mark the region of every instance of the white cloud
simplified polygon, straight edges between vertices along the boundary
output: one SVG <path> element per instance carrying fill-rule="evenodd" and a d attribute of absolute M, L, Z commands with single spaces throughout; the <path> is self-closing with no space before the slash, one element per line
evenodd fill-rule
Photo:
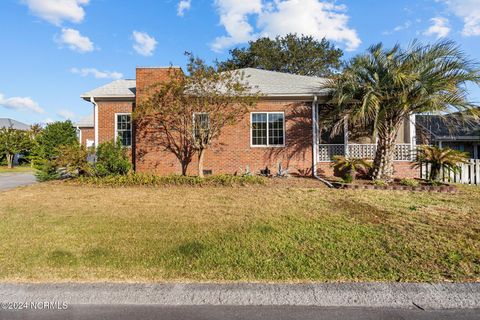
<path fill-rule="evenodd" d="M 191 0 L 181 0 L 178 4 L 177 11 L 177 15 L 180 16 L 184 16 L 185 11 L 186 11 L 190 10 L 191 6 Z"/>
<path fill-rule="evenodd" d="M 441 17 L 431 18 L 432 25 L 424 32 L 424 35 L 431 36 L 435 36 L 438 38 L 443 38 L 447 36 L 450 33 L 451 29 L 449 25 L 449 20 L 445 18 Z"/>
<path fill-rule="evenodd" d="M 51 118 L 47 118 L 43 120 L 44 124 L 48 124 L 53 123 L 56 121 Z"/>
<path fill-rule="evenodd" d="M 72 120 L 76 118 L 75 114 L 72 112 L 68 110 L 62 109 L 57 112 L 57 115 L 65 120 Z"/>
<path fill-rule="evenodd" d="M 462 32 L 463 36 L 480 36 L 480 0 L 436 0 L 446 3 L 452 13 L 459 17 L 463 19 L 464 25 Z"/>
<path fill-rule="evenodd" d="M 115 71 L 112 72 L 108 71 L 101 71 L 95 68 L 71 68 L 71 73 L 80 75 L 84 77 L 91 75 L 98 79 L 113 79 L 117 80 L 123 78 L 123 74 Z"/>
<path fill-rule="evenodd" d="M 29 9 L 32 14 L 58 26 L 64 21 L 70 21 L 68 22 L 78 23 L 82 22 L 85 16 L 85 12 L 82 6 L 88 5 L 89 0 L 24 0 Z"/>
<path fill-rule="evenodd" d="M 228 35 L 216 38 L 211 48 L 216 51 L 220 51 L 233 45 L 240 43 L 244 43 L 253 39 L 258 36 L 254 34 L 253 35 L 254 29 L 248 20 L 249 16 L 253 14 L 260 15 L 263 9 L 261 0 L 245 0 L 241 1 L 231 0 L 215 0 L 215 4 L 217 7 L 220 18 L 220 23 L 225 29 Z"/>
<path fill-rule="evenodd" d="M 220 23 L 225 29 L 228 35 L 216 38 L 212 46 L 213 50 L 220 51 L 236 44 L 247 42 L 261 36 L 273 37 L 290 33 L 309 35 L 317 39 L 323 38 L 345 44 L 348 51 L 356 50 L 361 43 L 356 31 L 348 26 L 349 17 L 345 14 L 346 6 L 319 0 L 276 0 L 265 2 L 261 0 L 246 0 L 242 1 L 230 0 L 216 0 L 215 4 L 220 16 Z M 257 32 L 252 24 L 251 19 L 256 19 Z"/>
<path fill-rule="evenodd" d="M 148 34 L 143 32 L 133 31 L 133 38 L 134 42 L 133 47 L 136 52 L 141 55 L 146 56 L 152 56 L 155 50 L 157 43 L 156 39 Z"/>
<path fill-rule="evenodd" d="M 29 97 L 13 97 L 7 98 L 2 94 L 0 94 L 0 106 L 9 109 L 17 111 L 33 112 L 38 113 L 44 113 L 44 110 L 40 107 L 38 103 L 33 100 Z"/>
<path fill-rule="evenodd" d="M 57 39 L 57 43 L 67 45 L 71 50 L 76 51 L 82 53 L 90 52 L 94 50 L 94 45 L 92 41 L 88 37 L 81 35 L 79 31 L 74 29 L 68 28 L 63 28 L 61 36 Z"/>
<path fill-rule="evenodd" d="M 410 21 L 406 21 L 405 23 L 397 26 L 391 30 L 385 31 L 381 33 L 384 35 L 389 35 L 393 34 L 397 32 L 403 31 L 408 29 L 412 26 L 412 22 Z"/>

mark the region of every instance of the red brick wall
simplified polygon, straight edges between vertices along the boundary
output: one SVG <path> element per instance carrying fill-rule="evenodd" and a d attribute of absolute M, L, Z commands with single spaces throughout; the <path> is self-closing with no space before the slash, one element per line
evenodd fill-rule
<path fill-rule="evenodd" d="M 131 113 L 133 109 L 133 102 L 123 101 L 97 101 L 98 109 L 98 134 L 99 144 L 105 142 L 110 141 L 115 138 L 115 113 Z"/>
<path fill-rule="evenodd" d="M 285 112 L 285 147 L 250 147 L 250 114 L 246 115 L 242 121 L 235 125 L 224 128 L 218 140 L 214 142 L 211 148 L 206 151 L 204 161 L 204 170 L 212 170 L 213 174 L 242 172 L 249 165 L 251 172 L 258 172 L 268 166 L 274 174 L 277 169 L 278 163 L 281 163 L 283 168 L 289 168 L 291 173 L 296 173 L 300 169 L 304 170 L 312 167 L 311 124 L 311 103 L 300 102 L 263 100 L 258 103 L 255 111 L 276 111 Z M 141 139 L 142 135 L 138 134 L 136 144 L 136 170 L 142 172 L 150 172 L 160 174 L 168 174 L 181 173 L 180 163 L 173 155 L 154 142 Z M 197 174 L 197 162 L 195 158 L 189 166 L 189 174 Z M 138 130 L 149 130 L 144 127 Z"/>
<path fill-rule="evenodd" d="M 80 143 L 85 146 L 87 145 L 86 141 L 87 139 L 90 140 L 94 141 L 95 137 L 94 128 L 92 127 L 81 127 L 79 128 L 81 131 L 81 139 Z"/>
<path fill-rule="evenodd" d="M 171 77 L 172 73 L 183 73 L 182 69 L 176 68 L 165 68 L 136 68 L 136 99 L 137 105 L 140 104 L 141 100 L 147 95 L 149 91 L 152 91 L 152 85 L 167 81 Z"/>
<path fill-rule="evenodd" d="M 403 162 L 398 161 L 394 162 L 394 174 L 395 178 L 420 178 L 419 169 L 411 169 L 411 162 Z M 318 162 L 317 171 L 320 176 L 332 177 L 335 175 L 333 173 L 332 162 L 323 162 L 319 163 Z"/>

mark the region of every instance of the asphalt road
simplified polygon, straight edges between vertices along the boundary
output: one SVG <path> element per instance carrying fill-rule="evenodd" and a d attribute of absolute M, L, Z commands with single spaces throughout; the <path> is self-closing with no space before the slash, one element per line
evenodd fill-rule
<path fill-rule="evenodd" d="M 441 320 L 445 319 L 466 320 L 480 319 L 480 309 L 444 310 L 396 309 L 374 308 L 317 307 L 283 306 L 137 306 L 106 305 L 102 306 L 75 305 L 69 307 L 65 310 L 50 310 L 32 311 L 24 310 L 0 311 L 0 320 L 18 319 L 53 320 L 67 319 L 116 320 L 138 319 L 147 320 L 152 319 L 171 320 L 175 319 L 190 320 L 238 320 L 243 319 L 254 320 L 258 319 L 265 320 L 284 320 L 289 319 L 302 320 L 327 319 L 358 320 L 369 320 L 386 319 L 390 320 L 403 319 L 415 320 L 432 319 Z"/>
<path fill-rule="evenodd" d="M 4 190 L 14 188 L 20 186 L 29 185 L 37 182 L 33 173 L 28 172 L 26 173 L 0 173 L 0 190 Z"/>

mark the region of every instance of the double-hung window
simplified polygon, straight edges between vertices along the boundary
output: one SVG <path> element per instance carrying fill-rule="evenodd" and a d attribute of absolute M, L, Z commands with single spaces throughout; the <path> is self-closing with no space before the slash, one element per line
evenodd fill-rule
<path fill-rule="evenodd" d="M 285 146 L 285 121 L 283 112 L 255 112 L 251 114 L 251 142 L 252 146 Z"/>
<path fill-rule="evenodd" d="M 210 128 L 210 117 L 208 113 L 194 113 L 193 116 L 194 133 L 194 137 L 197 142 L 201 139 L 205 139 L 209 132 L 208 132 Z"/>
<path fill-rule="evenodd" d="M 119 139 L 124 147 L 130 147 L 132 144 L 132 123 L 131 114 L 129 113 L 119 113 L 115 115 L 116 119 L 115 118 L 116 128 L 116 138 Z"/>

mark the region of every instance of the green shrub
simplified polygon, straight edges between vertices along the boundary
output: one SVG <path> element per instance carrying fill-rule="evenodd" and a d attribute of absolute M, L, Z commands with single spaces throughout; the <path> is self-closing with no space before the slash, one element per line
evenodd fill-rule
<path fill-rule="evenodd" d="M 59 147 L 69 145 L 78 145 L 78 141 L 75 129 L 71 121 L 68 120 L 63 122 L 54 122 L 47 125 L 35 138 L 35 145 L 33 148 L 31 156 L 35 159 L 53 160 L 60 155 Z"/>
<path fill-rule="evenodd" d="M 181 176 L 177 175 L 163 176 L 159 176 L 148 174 L 131 173 L 126 175 L 113 175 L 101 177 L 80 177 L 76 180 L 81 183 L 102 186 L 172 186 L 176 185 L 199 186 L 231 186 L 260 185 L 265 184 L 266 179 L 259 176 L 245 176 L 223 175 L 207 176 L 209 177 L 202 178 L 194 176 Z"/>
<path fill-rule="evenodd" d="M 354 180 L 353 175 L 351 174 L 346 174 L 341 178 L 343 179 L 341 179 L 343 183 L 345 183 L 349 184 L 353 182 Z"/>
<path fill-rule="evenodd" d="M 389 184 L 386 181 L 382 180 L 374 180 L 373 183 L 374 185 L 379 186 L 386 186 Z"/>
<path fill-rule="evenodd" d="M 37 170 L 35 174 L 37 181 L 42 182 L 48 181 L 55 180 L 59 179 L 61 175 L 60 174 L 52 161 L 48 160 L 40 160 L 36 162 L 36 166 L 35 166 Z"/>
<path fill-rule="evenodd" d="M 407 178 L 400 180 L 399 184 L 406 186 L 415 187 L 419 186 L 419 181 L 418 181 L 414 179 L 410 179 Z"/>
<path fill-rule="evenodd" d="M 349 158 L 342 156 L 336 156 L 332 159 L 334 160 L 333 166 L 336 174 L 341 176 L 345 180 L 349 181 L 348 184 L 354 181 L 357 173 L 361 175 L 366 175 L 371 167 L 371 161 L 364 159 L 353 158 Z"/>
<path fill-rule="evenodd" d="M 126 149 L 122 145 L 119 138 L 116 143 L 114 141 L 99 144 L 96 153 L 95 172 L 97 176 L 103 177 L 111 175 L 126 175 L 129 171 L 131 167 L 131 163 L 126 154 Z"/>
<path fill-rule="evenodd" d="M 90 175 L 92 172 L 92 168 L 90 164 L 87 159 L 88 157 L 88 152 L 85 146 L 80 145 L 67 145 L 59 147 L 59 156 L 52 161 L 54 165 L 64 178 L 70 177 L 74 177 L 82 175 Z"/>

